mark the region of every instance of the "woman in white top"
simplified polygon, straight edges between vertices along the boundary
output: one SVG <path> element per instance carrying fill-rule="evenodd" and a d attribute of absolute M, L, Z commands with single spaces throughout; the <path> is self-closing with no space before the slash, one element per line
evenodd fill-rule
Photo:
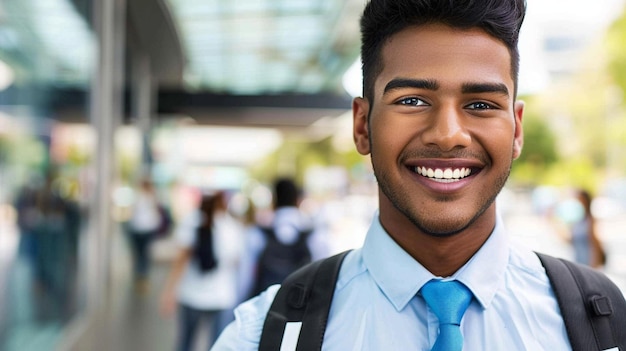
<path fill-rule="evenodd" d="M 133 268 L 136 287 L 140 293 L 146 293 L 147 291 L 152 258 L 150 254 L 151 250 L 151 244 L 156 237 L 161 226 L 162 217 L 160 211 L 159 204 L 153 184 L 149 179 L 145 178 L 141 180 L 139 188 L 136 193 L 132 210 L 131 216 L 126 224 L 125 228 L 129 238 L 131 251 L 133 258 Z"/>
<path fill-rule="evenodd" d="M 224 193 L 219 191 L 216 195 L 203 195 L 200 208 L 180 224 L 176 232 L 176 238 L 180 247 L 161 299 L 161 311 L 166 315 L 172 315 L 178 304 L 179 324 L 179 333 L 177 350 L 184 351 L 192 349 L 199 324 L 203 319 L 209 322 L 209 348 L 223 328 L 233 319 L 232 310 L 236 302 L 236 277 L 241 245 L 241 225 L 225 212 L 226 204 Z"/>

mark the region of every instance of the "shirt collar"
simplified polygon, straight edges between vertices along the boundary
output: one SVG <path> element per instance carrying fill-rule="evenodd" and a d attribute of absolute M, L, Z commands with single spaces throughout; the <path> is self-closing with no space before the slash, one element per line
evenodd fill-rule
<path fill-rule="evenodd" d="M 485 308 L 489 307 L 497 291 L 504 282 L 505 273 L 509 261 L 510 251 L 509 241 L 501 218 L 498 216 L 496 220 L 496 225 L 491 235 L 475 255 L 451 277 L 458 280 L 470 289 L 480 304 Z"/>
<path fill-rule="evenodd" d="M 425 283 L 436 277 L 412 257 L 394 241 L 384 229 L 380 223 L 378 215 L 376 215 L 368 231 L 362 250 L 364 263 L 377 285 L 398 311 L 402 310 L 417 293 Z M 486 242 L 472 258 L 451 277 L 462 282 L 471 290 L 478 301 L 484 308 L 488 308 L 503 280 L 509 257 L 509 244 L 500 218 L 498 216 L 494 230 Z"/>

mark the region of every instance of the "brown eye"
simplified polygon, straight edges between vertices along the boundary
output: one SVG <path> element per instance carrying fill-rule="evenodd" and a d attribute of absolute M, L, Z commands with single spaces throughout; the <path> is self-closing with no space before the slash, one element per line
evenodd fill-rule
<path fill-rule="evenodd" d="M 418 98 L 414 97 L 409 97 L 411 98 L 404 98 L 400 100 L 397 101 L 397 104 L 401 105 L 416 106 L 423 106 L 428 104 L 424 102 L 424 101 Z"/>
<path fill-rule="evenodd" d="M 493 106 L 484 102 L 476 102 L 474 103 L 468 104 L 466 108 L 474 110 L 484 110 L 493 109 Z"/>

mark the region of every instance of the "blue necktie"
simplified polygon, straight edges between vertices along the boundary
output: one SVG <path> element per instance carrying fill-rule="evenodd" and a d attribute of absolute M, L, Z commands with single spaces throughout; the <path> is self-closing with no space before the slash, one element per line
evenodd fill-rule
<path fill-rule="evenodd" d="M 427 304 L 439 320 L 439 334 L 431 351 L 461 351 L 463 346 L 463 338 L 460 329 L 460 323 L 463 316 L 471 301 L 473 295 L 469 289 L 464 285 L 456 280 L 452 281 L 431 280 L 422 287 L 421 292 Z"/>

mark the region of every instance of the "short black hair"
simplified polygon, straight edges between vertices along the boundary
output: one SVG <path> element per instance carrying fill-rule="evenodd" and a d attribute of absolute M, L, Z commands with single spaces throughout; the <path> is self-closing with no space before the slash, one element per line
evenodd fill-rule
<path fill-rule="evenodd" d="M 297 206 L 300 195 L 299 188 L 293 180 L 289 178 L 277 178 L 274 183 L 274 204 L 275 208 L 288 207 Z"/>
<path fill-rule="evenodd" d="M 417 26 L 432 23 L 441 23 L 451 27 L 463 29 L 480 28 L 505 44 L 511 54 L 511 73 L 515 86 L 516 95 L 519 67 L 519 52 L 517 47 L 520 29 L 525 15 L 526 7 L 526 0 L 370 0 L 365 7 L 360 22 L 362 43 L 361 48 L 361 53 L 363 76 L 363 94 L 372 104 L 374 95 L 374 81 L 383 69 L 382 54 L 383 47 L 389 38 L 395 34 L 410 26 Z"/>

